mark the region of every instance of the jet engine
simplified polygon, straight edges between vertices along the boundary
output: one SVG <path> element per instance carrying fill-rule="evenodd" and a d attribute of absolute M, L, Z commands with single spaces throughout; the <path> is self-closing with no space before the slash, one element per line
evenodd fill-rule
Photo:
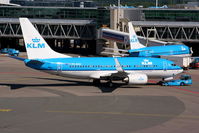
<path fill-rule="evenodd" d="M 148 80 L 148 78 L 146 74 L 135 73 L 133 74 L 129 74 L 126 78 L 125 77 L 123 81 L 129 84 L 146 84 Z"/>

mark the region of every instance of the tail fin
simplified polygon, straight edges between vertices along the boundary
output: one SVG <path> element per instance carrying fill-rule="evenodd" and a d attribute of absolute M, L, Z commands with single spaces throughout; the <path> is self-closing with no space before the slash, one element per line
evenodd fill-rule
<path fill-rule="evenodd" d="M 57 58 L 62 58 L 71 57 L 66 55 L 58 53 L 52 50 L 46 42 L 39 33 L 34 27 L 31 23 L 27 18 L 19 18 L 20 23 L 23 35 L 24 41 L 25 41 L 25 45 L 28 57 L 28 59 L 40 59 Z"/>
<path fill-rule="evenodd" d="M 129 33 L 130 45 L 130 49 L 137 49 L 145 47 L 145 46 L 140 43 L 138 39 L 132 24 L 131 22 L 128 23 L 129 29 Z"/>

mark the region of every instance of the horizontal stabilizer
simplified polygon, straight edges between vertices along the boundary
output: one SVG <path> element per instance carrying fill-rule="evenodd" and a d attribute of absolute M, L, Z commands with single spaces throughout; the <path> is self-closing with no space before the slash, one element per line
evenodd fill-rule
<path fill-rule="evenodd" d="M 11 58 L 16 59 L 22 61 L 26 60 L 24 59 L 26 58 L 23 58 L 15 56 L 8 56 Z"/>

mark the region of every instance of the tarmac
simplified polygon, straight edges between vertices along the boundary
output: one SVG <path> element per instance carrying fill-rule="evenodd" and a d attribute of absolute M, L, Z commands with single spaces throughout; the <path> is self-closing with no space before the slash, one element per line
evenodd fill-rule
<path fill-rule="evenodd" d="M 185 133 L 199 133 L 199 70 L 188 70 L 182 74 L 191 74 L 193 81 L 193 85 L 189 86 L 164 86 L 156 85 L 154 80 L 150 80 L 148 85 L 127 85 L 116 83 L 115 88 L 109 88 L 103 84 L 99 86 L 93 86 L 91 81 L 87 80 L 71 79 L 57 76 L 34 70 L 25 66 L 23 62 L 6 56 L 1 55 L 0 58 L 0 133 L 103 133 Z"/>

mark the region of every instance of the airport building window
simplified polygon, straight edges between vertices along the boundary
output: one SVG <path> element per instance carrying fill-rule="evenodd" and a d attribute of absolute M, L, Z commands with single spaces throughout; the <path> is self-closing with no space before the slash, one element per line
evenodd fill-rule
<path fill-rule="evenodd" d="M 199 21 L 199 10 L 188 10 L 184 9 L 186 10 L 178 9 L 164 9 L 166 10 L 160 9 L 162 10 L 143 10 L 143 11 L 145 15 L 145 19 L 149 21 L 191 21 L 195 22 Z"/>
<path fill-rule="evenodd" d="M 40 19 L 38 18 L 45 19 L 90 19 L 94 20 L 97 24 L 98 27 L 100 27 L 103 25 L 110 25 L 110 11 L 107 9 L 89 8 L 75 8 L 57 7 L 16 7 L 6 7 L 2 6 L 0 9 L 0 18 L 15 18 L 24 17 L 31 18 L 35 18 Z"/>

